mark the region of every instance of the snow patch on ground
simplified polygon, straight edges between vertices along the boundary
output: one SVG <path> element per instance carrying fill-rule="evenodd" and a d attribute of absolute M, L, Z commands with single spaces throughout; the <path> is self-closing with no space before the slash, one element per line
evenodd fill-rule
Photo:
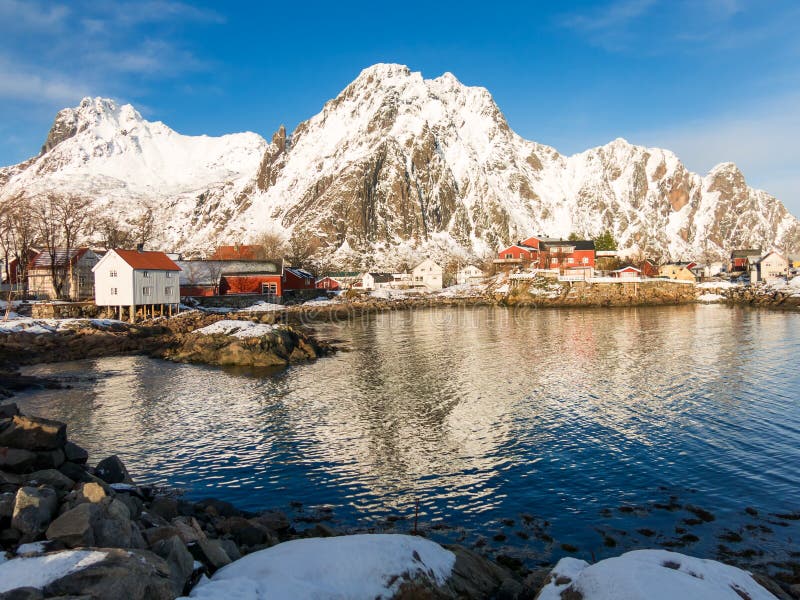
<path fill-rule="evenodd" d="M 285 310 L 285 306 L 280 304 L 270 303 L 264 301 L 260 301 L 250 306 L 243 309 L 242 308 L 242 312 L 265 312 L 280 311 Z"/>
<path fill-rule="evenodd" d="M 590 565 L 583 561 L 573 558 L 562 558 L 553 570 L 551 579 L 538 596 L 539 600 L 561 600 L 563 592 L 569 589 L 580 593 L 583 600 L 673 600 L 679 598 L 713 600 L 739 600 L 746 597 L 752 600 L 774 600 L 774 596 L 755 582 L 748 572 L 711 560 L 701 559 L 663 550 L 637 550 Z"/>
<path fill-rule="evenodd" d="M 106 558 L 106 552 L 80 550 L 82 551 L 64 551 L 35 557 L 17 558 L 4 562 L 0 561 L 0 593 L 21 587 L 32 587 L 40 589 L 50 583 L 68 574 L 88 567 Z"/>
<path fill-rule="evenodd" d="M 725 296 L 719 294 L 711 293 L 705 293 L 697 297 L 697 301 L 708 303 L 724 301 L 725 300 Z"/>
<path fill-rule="evenodd" d="M 232 320 L 222 320 L 202 328 L 193 331 L 193 333 L 204 335 L 212 335 L 219 334 L 226 335 L 238 338 L 254 338 L 263 336 L 271 333 L 276 328 L 270 324 L 255 323 L 250 321 Z"/>
<path fill-rule="evenodd" d="M 401 575 L 429 574 L 439 584 L 445 583 L 455 563 L 455 555 L 432 541 L 413 536 L 384 534 L 365 534 L 327 538 L 314 538 L 294 540 L 248 555 L 219 570 L 209 579 L 201 580 L 189 597 L 204 600 L 220 600 L 224 598 L 236 598 L 240 600 L 260 600 L 268 598 L 291 598 L 295 600 L 327 598 L 338 598 L 352 600 L 369 600 L 392 597 L 403 581 Z"/>
<path fill-rule="evenodd" d="M 483 285 L 474 283 L 467 283 L 451 286 L 446 288 L 436 294 L 437 296 L 445 298 L 453 298 L 476 297 L 483 295 L 485 288 Z"/>
<path fill-rule="evenodd" d="M 4 321 L 0 320 L 0 333 L 24 332 L 33 334 L 54 333 L 61 331 L 71 330 L 85 328 L 106 329 L 127 326 L 124 322 L 112 319 L 77 319 L 73 318 L 63 319 L 34 319 L 30 317 L 19 317 Z"/>

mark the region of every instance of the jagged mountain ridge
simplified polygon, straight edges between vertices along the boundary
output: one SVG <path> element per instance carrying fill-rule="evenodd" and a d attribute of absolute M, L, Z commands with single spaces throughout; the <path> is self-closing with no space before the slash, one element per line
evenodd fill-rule
<path fill-rule="evenodd" d="M 39 157 L 0 171 L 0 194 L 40 187 L 77 189 L 98 199 L 98 204 L 108 210 L 137 210 L 144 204 L 158 207 L 159 245 L 185 249 L 208 247 L 216 240 L 247 240 L 267 229 L 318 241 L 321 253 L 368 257 L 364 263 L 389 264 L 400 256 L 453 253 L 481 257 L 508 243 L 537 232 L 564 237 L 572 231 L 589 237 L 609 228 L 624 248 L 648 250 L 674 258 L 747 246 L 800 247 L 800 224 L 775 197 L 748 187 L 741 172 L 731 163 L 720 164 L 704 177 L 689 172 L 670 151 L 631 145 L 621 139 L 567 158 L 552 148 L 525 140 L 512 131 L 487 89 L 463 86 L 451 73 L 428 81 L 403 65 L 378 65 L 366 69 L 316 116 L 300 124 L 290 136 L 282 127 L 268 143 L 252 132 L 216 138 L 180 136 L 162 124 L 145 122 L 132 107 L 100 99 L 85 99 L 78 108 L 61 110 Z"/>

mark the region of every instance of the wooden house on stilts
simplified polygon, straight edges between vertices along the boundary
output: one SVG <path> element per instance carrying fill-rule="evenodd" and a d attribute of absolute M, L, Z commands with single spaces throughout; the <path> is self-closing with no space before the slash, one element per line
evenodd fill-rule
<path fill-rule="evenodd" d="M 160 315 L 178 313 L 180 304 L 179 275 L 181 268 L 163 252 L 153 251 L 145 251 L 141 249 L 134 250 L 112 249 L 93 267 L 95 278 L 95 301 L 98 306 L 111 306 L 120 320 L 124 319 L 127 310 L 127 319 L 133 323 L 139 313 L 144 318 Z"/>

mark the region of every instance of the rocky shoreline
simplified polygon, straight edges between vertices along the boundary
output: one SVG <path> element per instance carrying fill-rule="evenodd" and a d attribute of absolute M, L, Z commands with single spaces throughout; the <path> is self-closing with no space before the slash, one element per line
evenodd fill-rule
<path fill-rule="evenodd" d="M 239 510 L 229 503 L 211 498 L 195 502 L 184 500 L 172 490 L 136 484 L 123 463 L 115 456 L 106 457 L 91 468 L 87 452 L 67 439 L 65 423 L 22 415 L 14 404 L 0 405 L 0 564 L 24 570 L 26 559 L 44 555 L 54 562 L 77 551 L 96 553 L 97 559 L 84 568 L 74 569 L 36 589 L 27 585 L 12 589 L 0 582 L 0 600 L 33 600 L 70 597 L 157 600 L 175 598 L 189 592 L 201 577 L 208 576 L 243 556 L 292 540 L 337 536 L 324 517 L 306 519 L 307 527 L 299 531 L 283 511 L 271 510 L 255 513 Z M 466 548 L 452 546 L 456 561 L 451 579 L 442 590 L 428 590 L 437 598 L 461 597 L 482 598 L 502 591 L 501 598 L 532 597 L 520 577 Z M 429 586 L 430 582 L 409 580 L 403 587 L 405 594 Z"/>
<path fill-rule="evenodd" d="M 197 583 L 244 556 L 261 555 L 265 550 L 300 540 L 312 541 L 344 535 L 333 524 L 330 513 L 324 510 L 302 512 L 302 505 L 295 506 L 302 516 L 275 509 L 249 513 L 218 499 L 187 500 L 174 490 L 138 484 L 117 456 L 107 456 L 91 467 L 87 452 L 69 440 L 65 423 L 22 415 L 14 403 L 0 406 L 0 568 L 24 584 L 39 583 L 12 587 L 0 579 L 0 600 L 38 600 L 71 597 L 91 598 L 170 599 L 189 593 Z M 559 597 L 580 598 L 564 590 L 577 590 L 563 574 L 567 564 L 589 564 L 569 557 L 531 570 L 509 554 L 497 553 L 492 560 L 486 553 L 491 547 L 477 542 L 470 548 L 451 543 L 440 546 L 455 556 L 452 571 L 446 581 L 434 580 L 422 573 L 399 575 L 393 598 L 495 598 L 516 599 L 544 597 L 555 589 Z M 762 569 L 748 580 L 780 599 L 800 598 L 800 563 L 787 560 L 780 564 L 784 571 L 772 577 Z M 420 536 L 436 534 L 435 528 L 417 528 L 417 523 L 390 520 L 384 528 L 363 530 L 382 538 L 406 538 L 408 533 Z M 40 557 L 45 557 L 49 564 L 81 558 L 82 564 L 44 581 L 27 573 L 27 566 Z M 547 522 L 523 515 L 519 523 L 503 521 L 511 530 L 522 527 L 538 539 L 558 543 L 548 535 Z M 677 542 L 650 545 L 679 563 L 692 558 L 666 551 L 692 543 L 686 528 Z M 690 519 L 684 519 L 684 528 L 713 521 L 713 513 L 689 504 Z M 727 562 L 749 570 L 754 557 L 728 548 Z M 624 532 L 605 530 L 606 546 L 615 545 Z M 673 496 L 663 510 L 674 511 L 686 508 Z M 640 507 L 619 507 L 620 514 L 644 509 Z M 578 551 L 565 543 L 560 546 L 568 553 Z M 726 544 L 735 546 L 737 541 L 732 534 Z M 793 520 L 800 515 L 777 516 Z"/>

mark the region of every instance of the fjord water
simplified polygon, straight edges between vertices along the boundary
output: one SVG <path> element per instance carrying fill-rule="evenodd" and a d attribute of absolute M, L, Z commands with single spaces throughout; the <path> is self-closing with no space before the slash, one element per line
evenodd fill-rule
<path fill-rule="evenodd" d="M 36 391 L 18 398 L 24 411 L 67 421 L 71 437 L 97 458 L 117 453 L 141 480 L 184 488 L 190 498 L 217 497 L 248 509 L 289 506 L 291 501 L 332 506 L 338 527 L 380 526 L 388 515 L 413 517 L 415 499 L 420 499 L 420 524 L 440 537 L 471 542 L 481 536 L 530 560 L 560 554 L 559 543 L 574 544 L 585 557 L 618 554 L 623 547 L 646 546 L 679 538 L 688 503 L 711 511 L 717 520 L 689 529 L 699 537 L 684 552 L 713 556 L 723 530 L 743 531 L 748 522 L 765 525 L 761 535 L 745 542 L 768 556 L 783 553 L 799 535 L 797 521 L 766 525 L 769 514 L 800 510 L 800 315 L 716 306 L 686 306 L 619 309 L 548 310 L 487 308 L 402 311 L 313 326 L 321 337 L 338 339 L 347 351 L 275 374 L 177 364 L 141 357 L 118 357 L 33 367 L 27 372 L 68 378 L 73 389 Z M 657 535 L 643 538 L 636 530 L 652 529 Z M 746 506 L 758 509 L 758 519 L 745 514 Z M 408 530 L 409 520 L 395 527 Z"/>

